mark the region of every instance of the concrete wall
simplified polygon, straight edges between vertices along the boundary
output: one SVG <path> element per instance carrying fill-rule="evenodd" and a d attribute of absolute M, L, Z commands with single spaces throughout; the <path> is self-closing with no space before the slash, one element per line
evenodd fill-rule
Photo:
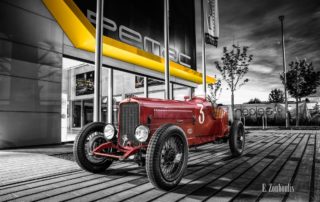
<path fill-rule="evenodd" d="M 0 3 L 0 148 L 56 143 L 60 143 L 60 120 L 61 86 L 61 74 L 63 42 L 63 32 L 43 5 L 41 1 L 37 0 L 12 0 L 8 1 L 2 0 Z"/>

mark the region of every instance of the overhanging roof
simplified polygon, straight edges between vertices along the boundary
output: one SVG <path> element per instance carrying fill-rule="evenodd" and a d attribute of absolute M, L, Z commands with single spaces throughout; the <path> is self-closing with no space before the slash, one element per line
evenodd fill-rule
<path fill-rule="evenodd" d="M 76 48 L 82 49 L 87 51 L 94 52 L 95 50 L 95 28 L 72 0 L 42 0 L 45 4 Z M 159 72 L 164 72 L 164 58 L 155 55 L 122 42 L 116 40 L 109 37 L 103 36 L 103 56 L 109 57 L 144 67 Z M 170 61 L 170 75 L 200 84 L 202 83 L 202 74 L 198 72 L 177 63 Z M 215 78 L 207 76 L 207 83 L 214 83 L 216 82 Z"/>

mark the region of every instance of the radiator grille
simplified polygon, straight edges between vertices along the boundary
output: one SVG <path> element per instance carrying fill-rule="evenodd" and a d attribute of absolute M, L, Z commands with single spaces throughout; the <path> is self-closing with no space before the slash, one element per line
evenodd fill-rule
<path fill-rule="evenodd" d="M 137 103 L 124 103 L 120 105 L 120 115 L 119 126 L 120 132 L 120 143 L 122 146 L 126 146 L 127 142 L 129 141 L 135 146 L 139 144 L 139 142 L 134 138 L 135 129 L 139 124 L 139 104 Z"/>

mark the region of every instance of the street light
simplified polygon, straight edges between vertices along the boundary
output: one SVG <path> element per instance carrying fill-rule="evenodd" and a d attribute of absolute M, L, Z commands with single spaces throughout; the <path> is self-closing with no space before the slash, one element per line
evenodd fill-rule
<path fill-rule="evenodd" d="M 286 65 L 285 47 L 284 32 L 283 24 L 284 22 L 284 16 L 279 16 L 279 19 L 281 23 L 282 40 L 282 44 L 283 58 L 283 66 L 284 82 L 284 86 L 285 102 L 285 116 L 286 128 L 290 127 L 289 126 L 288 113 L 288 109 L 287 94 L 287 90 L 286 83 L 287 85 L 286 72 L 287 72 Z"/>

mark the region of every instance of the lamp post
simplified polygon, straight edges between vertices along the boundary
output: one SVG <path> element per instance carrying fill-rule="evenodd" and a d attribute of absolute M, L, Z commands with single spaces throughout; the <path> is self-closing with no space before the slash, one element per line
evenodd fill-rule
<path fill-rule="evenodd" d="M 279 16 L 279 19 L 281 23 L 282 42 L 283 61 L 283 65 L 284 81 L 284 86 L 285 102 L 285 116 L 286 128 L 290 127 L 289 126 L 288 113 L 288 109 L 287 94 L 287 90 L 286 83 L 287 85 L 286 71 L 287 73 L 286 65 L 286 61 L 285 48 L 284 31 L 283 25 L 284 23 L 284 16 Z"/>

